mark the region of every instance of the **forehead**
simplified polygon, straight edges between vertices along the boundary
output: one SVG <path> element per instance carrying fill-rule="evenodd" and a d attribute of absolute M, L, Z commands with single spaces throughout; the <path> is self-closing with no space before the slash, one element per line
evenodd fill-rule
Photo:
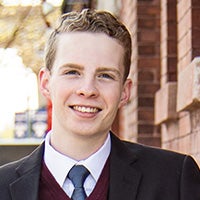
<path fill-rule="evenodd" d="M 121 45 L 117 40 L 110 37 L 103 33 L 78 32 L 73 32 L 69 33 L 63 33 L 59 35 L 58 40 L 56 54 L 56 60 L 59 61 L 74 62 L 74 61 L 79 62 L 87 62 L 88 64 L 94 62 L 92 63 L 98 62 L 99 65 L 112 64 L 122 65 L 122 61 L 124 56 L 124 49 Z"/>
<path fill-rule="evenodd" d="M 58 37 L 58 48 L 60 45 L 62 46 L 66 44 L 71 48 L 73 48 L 77 50 L 81 48 L 82 47 L 88 47 L 96 49 L 105 48 L 103 49 L 107 48 L 112 50 L 112 48 L 118 48 L 123 49 L 123 48 L 119 42 L 115 39 L 103 33 L 82 32 L 81 32 L 72 32 L 68 33 L 61 33 Z"/>

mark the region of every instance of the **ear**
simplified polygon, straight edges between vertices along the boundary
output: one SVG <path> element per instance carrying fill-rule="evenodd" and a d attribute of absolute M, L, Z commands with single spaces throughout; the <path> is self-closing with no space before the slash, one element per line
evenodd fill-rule
<path fill-rule="evenodd" d="M 128 103 L 126 102 L 128 102 L 130 98 L 132 85 L 132 81 L 131 79 L 127 79 L 124 84 L 123 87 L 122 93 L 119 105 L 119 109 L 120 108 L 126 104 Z"/>
<path fill-rule="evenodd" d="M 39 72 L 38 76 L 39 80 L 39 84 L 41 93 L 48 99 L 50 100 L 51 99 L 50 96 L 49 84 L 50 78 L 50 71 L 44 67 L 45 68 L 42 68 Z"/>

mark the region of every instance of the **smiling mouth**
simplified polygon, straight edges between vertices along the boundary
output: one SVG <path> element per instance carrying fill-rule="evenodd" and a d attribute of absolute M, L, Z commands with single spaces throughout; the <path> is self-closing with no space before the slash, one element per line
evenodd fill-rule
<path fill-rule="evenodd" d="M 78 111 L 84 113 L 96 113 L 102 110 L 96 107 L 81 106 L 74 105 L 76 106 L 71 106 L 72 109 L 76 111 Z"/>

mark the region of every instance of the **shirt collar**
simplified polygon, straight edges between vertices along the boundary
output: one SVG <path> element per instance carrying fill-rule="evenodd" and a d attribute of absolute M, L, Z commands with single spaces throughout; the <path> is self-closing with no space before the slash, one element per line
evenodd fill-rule
<path fill-rule="evenodd" d="M 49 170 L 61 187 L 63 186 L 64 182 L 69 171 L 73 166 L 77 164 L 81 164 L 85 166 L 90 172 L 91 175 L 97 183 L 99 177 L 108 158 L 111 150 L 111 143 L 110 134 L 108 134 L 108 136 L 102 147 L 100 149 L 85 160 L 78 161 L 74 160 L 67 156 L 55 150 L 50 144 L 50 142 L 51 132 L 49 132 L 46 137 L 45 140 L 45 146 L 44 159 L 45 163 Z"/>

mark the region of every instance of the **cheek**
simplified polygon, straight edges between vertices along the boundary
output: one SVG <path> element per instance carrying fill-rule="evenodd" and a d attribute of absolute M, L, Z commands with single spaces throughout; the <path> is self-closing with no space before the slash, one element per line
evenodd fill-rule
<path fill-rule="evenodd" d="M 57 82 L 53 82 L 51 83 L 50 92 L 52 101 L 58 101 L 58 102 L 64 99 L 66 95 L 67 90 L 68 91 L 65 85 L 65 84 L 58 83 L 60 82 L 58 80 Z"/>
<path fill-rule="evenodd" d="M 107 105 L 108 105 L 113 108 L 118 108 L 120 101 L 121 96 L 120 93 L 120 89 L 119 87 L 116 87 L 112 88 L 112 90 L 108 90 L 104 89 L 104 99 L 106 99 Z"/>

